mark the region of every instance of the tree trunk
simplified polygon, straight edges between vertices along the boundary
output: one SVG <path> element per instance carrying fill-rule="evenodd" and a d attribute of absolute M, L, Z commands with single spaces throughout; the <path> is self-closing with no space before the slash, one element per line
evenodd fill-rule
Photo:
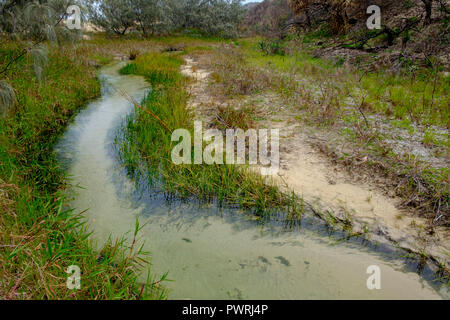
<path fill-rule="evenodd" d="M 431 24 L 432 8 L 433 0 L 422 0 L 425 6 L 425 13 L 426 11 L 425 19 L 425 23 L 426 25 Z"/>
<path fill-rule="evenodd" d="M 312 27 L 311 19 L 309 10 L 307 8 L 304 13 L 305 13 L 307 26 L 308 27 L 308 31 L 311 31 Z"/>
<path fill-rule="evenodd" d="M 388 27 L 386 25 L 384 30 L 387 36 L 388 47 L 394 45 L 394 41 L 396 37 L 395 32 L 391 29 Z"/>
<path fill-rule="evenodd" d="M 147 36 L 147 31 L 142 20 L 140 22 L 141 29 L 144 37 L 146 38 Z"/>

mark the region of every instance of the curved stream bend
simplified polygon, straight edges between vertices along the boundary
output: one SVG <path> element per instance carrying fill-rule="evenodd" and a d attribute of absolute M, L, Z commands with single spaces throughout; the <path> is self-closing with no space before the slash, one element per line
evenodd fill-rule
<path fill-rule="evenodd" d="M 142 77 L 118 75 L 122 63 L 102 69 L 101 76 L 104 80 L 102 97 L 91 103 L 76 118 L 70 126 L 56 149 L 72 180 L 74 198 L 70 205 L 79 210 L 89 209 L 86 214 L 96 240 L 102 244 L 110 235 L 119 237 L 133 230 L 136 216 L 147 223 L 139 235 L 145 242 L 145 249 L 152 253 L 152 273 L 160 274 L 169 271 L 169 278 L 176 281 L 167 284 L 170 290 L 169 298 L 188 299 L 322 299 L 340 299 L 344 298 L 365 299 L 405 299 L 440 298 L 439 294 L 417 274 L 406 269 L 401 262 L 382 258 L 377 254 L 361 246 L 356 247 L 345 243 L 338 244 L 328 237 L 304 230 L 287 232 L 275 227 L 261 226 L 244 214 L 229 210 L 220 210 L 212 206 L 200 207 L 194 204 L 178 203 L 168 204 L 157 196 L 146 194 L 140 199 L 136 198 L 134 183 L 129 180 L 117 160 L 112 147 L 114 136 L 126 115 L 133 111 L 133 106 L 114 90 L 108 90 L 112 85 L 125 91 L 140 102 L 149 86 Z M 381 267 L 381 290 L 368 290 L 366 283 L 369 275 L 365 272 L 370 264 Z"/>

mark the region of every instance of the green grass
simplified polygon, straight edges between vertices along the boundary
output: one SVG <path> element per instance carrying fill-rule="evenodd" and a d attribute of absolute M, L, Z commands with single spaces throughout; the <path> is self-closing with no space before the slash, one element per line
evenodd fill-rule
<path fill-rule="evenodd" d="M 326 77 L 350 88 L 361 86 L 368 94 L 366 101 L 369 107 L 369 112 L 378 113 L 401 120 L 408 119 L 418 124 L 450 127 L 450 95 L 450 77 L 437 73 L 435 69 L 422 69 L 415 72 L 401 72 L 397 74 L 392 74 L 386 71 L 370 72 L 343 69 L 342 62 L 336 63 L 330 60 L 315 58 L 306 50 L 297 49 L 288 55 L 267 55 L 259 49 L 258 44 L 262 40 L 257 37 L 240 41 L 240 46 L 247 62 L 251 65 L 259 67 L 269 67 L 285 73 L 293 73 L 300 77 L 305 77 L 321 81 Z M 354 81 L 361 79 L 360 85 Z M 293 44 L 298 46 L 298 42 Z"/>
<path fill-rule="evenodd" d="M 171 151 L 177 143 L 171 141 L 172 131 L 179 128 L 189 129 L 193 133 L 193 116 L 186 106 L 188 96 L 185 87 L 185 80 L 180 74 L 179 69 L 183 61 L 180 54 L 159 54 L 153 53 L 139 58 L 133 63 L 126 66 L 122 69 L 122 73 L 132 72 L 139 75 L 143 75 L 152 84 L 152 90 L 142 103 L 147 112 L 137 109 L 135 115 L 130 116 L 125 125 L 123 138 L 119 139 L 121 157 L 131 175 L 136 175 L 141 159 L 145 159 L 152 184 L 159 189 L 182 198 L 195 198 L 204 201 L 214 201 L 220 205 L 231 205 L 250 210 L 257 215 L 266 217 L 275 210 L 281 210 L 296 218 L 300 217 L 303 211 L 301 200 L 294 196 L 283 194 L 272 182 L 244 166 L 222 165 L 190 165 L 186 164 L 178 165 L 173 164 L 171 158 Z M 152 116 L 148 112 L 157 116 L 163 121 L 169 130 L 162 125 Z"/>
<path fill-rule="evenodd" d="M 376 112 L 402 120 L 407 119 L 419 124 L 428 125 L 438 125 L 446 127 L 450 126 L 449 118 L 450 114 L 450 99 L 449 95 L 450 89 L 450 82 L 448 77 L 435 76 L 432 71 L 426 71 L 430 73 L 426 78 L 420 77 L 413 79 L 403 75 L 391 75 L 384 73 L 375 73 L 369 74 L 362 79 L 362 86 L 369 94 L 367 99 L 373 112 Z"/>
<path fill-rule="evenodd" d="M 138 248 L 128 248 L 126 239 L 112 240 L 98 250 L 94 250 L 94 245 L 89 239 L 89 234 L 83 217 L 66 208 L 66 199 L 63 193 L 65 186 L 65 178 L 53 151 L 53 146 L 63 132 L 68 122 L 88 100 L 99 95 L 100 87 L 93 68 L 76 57 L 73 48 L 60 47 L 50 49 L 49 63 L 45 71 L 45 82 L 39 83 L 32 74 L 30 57 L 26 57 L 13 66 L 6 75 L 6 79 L 15 89 L 18 101 L 18 105 L 0 120 L 0 209 L 0 297 L 7 299 L 119 299 L 164 298 L 164 291 L 152 283 L 152 278 L 143 286 L 138 280 L 139 267 L 144 265 L 145 254 Z M 81 270 L 81 290 L 69 290 L 66 286 L 67 275 L 65 271 L 69 265 L 78 265 Z M 18 53 L 14 43 L 5 43 L 0 50 L 0 67 L 8 61 L 7 57 Z"/>
<path fill-rule="evenodd" d="M 133 63 L 128 64 L 119 71 L 123 74 L 137 74 L 145 76 L 148 82 L 153 85 L 174 86 L 181 82 L 182 76 L 178 71 L 179 66 L 181 65 L 182 61 L 177 55 L 170 54 L 162 55 L 159 53 L 150 53 L 140 57 Z"/>

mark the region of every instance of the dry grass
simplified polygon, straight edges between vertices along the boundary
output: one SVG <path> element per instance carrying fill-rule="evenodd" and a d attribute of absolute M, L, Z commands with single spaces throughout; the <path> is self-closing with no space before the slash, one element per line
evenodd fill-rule
<path fill-rule="evenodd" d="M 251 106 L 247 106 L 237 109 L 232 106 L 218 106 L 216 116 L 212 124 L 212 126 L 221 130 L 232 129 L 241 128 L 239 129 L 247 130 L 250 128 L 255 128 L 255 123 L 252 116 L 255 114 L 255 107 Z"/>
<path fill-rule="evenodd" d="M 246 95 L 258 93 L 266 89 L 270 84 L 273 79 L 269 74 L 255 67 L 248 65 L 243 54 L 235 49 L 228 47 L 223 47 L 213 53 L 211 60 L 212 68 L 214 72 L 212 76 L 215 81 L 215 89 L 225 95 L 233 97 L 240 95 Z"/>

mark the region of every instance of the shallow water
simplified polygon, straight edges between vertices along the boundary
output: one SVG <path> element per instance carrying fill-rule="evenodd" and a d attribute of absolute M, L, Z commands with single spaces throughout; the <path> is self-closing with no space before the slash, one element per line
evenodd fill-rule
<path fill-rule="evenodd" d="M 442 299 L 436 288 L 414 271 L 413 266 L 354 241 L 347 242 L 304 227 L 287 228 L 281 224 L 256 221 L 252 216 L 238 210 L 220 209 L 213 205 L 200 205 L 194 202 L 166 201 L 164 196 L 140 187 L 128 178 L 125 171 L 119 164 L 113 145 L 114 138 L 126 115 L 133 111 L 133 106 L 114 90 L 110 90 L 112 85 L 125 91 L 139 101 L 143 98 L 148 89 L 148 84 L 139 76 L 120 76 L 117 72 L 122 63 L 102 69 L 101 76 L 104 80 L 102 97 L 91 103 L 75 119 L 56 148 L 62 163 L 70 176 L 73 187 L 70 191 L 73 198 L 70 205 L 80 211 L 85 210 L 93 236 L 100 245 L 110 236 L 119 237 L 128 232 L 130 238 L 137 216 L 145 225 L 140 233 L 139 241 L 145 241 L 144 249 L 151 252 L 152 273 L 159 275 L 169 271 L 169 278 L 175 281 L 165 283 L 169 290 L 169 298 L 176 299 L 352 299 Z M 367 277 L 366 270 L 371 264 L 381 267 L 381 290 L 369 290 L 366 285 Z"/>

